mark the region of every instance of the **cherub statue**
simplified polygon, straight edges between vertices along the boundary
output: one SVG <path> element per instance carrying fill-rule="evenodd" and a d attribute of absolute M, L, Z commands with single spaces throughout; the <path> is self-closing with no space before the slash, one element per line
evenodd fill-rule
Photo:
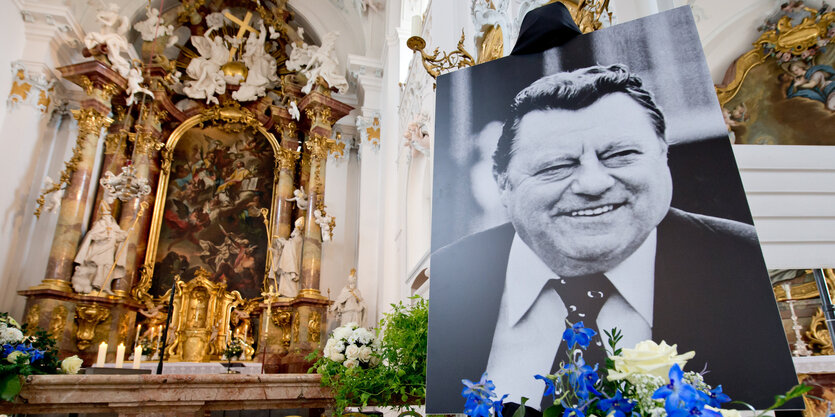
<path fill-rule="evenodd" d="M 186 69 L 186 74 L 194 80 L 186 82 L 183 91 L 188 97 L 195 99 L 206 99 L 207 104 L 219 104 L 215 94 L 222 94 L 226 88 L 226 82 L 221 67 L 227 60 L 229 52 L 226 47 L 221 36 L 209 37 L 211 29 L 203 36 L 192 36 L 191 41 L 201 55 L 192 59 Z"/>
<path fill-rule="evenodd" d="M 125 36 L 129 28 L 129 22 L 127 17 L 119 15 L 119 6 L 113 3 L 111 3 L 97 12 L 96 17 L 100 24 L 100 32 L 90 32 L 85 36 L 84 41 L 85 46 L 89 49 L 102 45 L 106 48 L 107 57 L 111 64 L 112 68 L 124 77 L 127 77 L 130 67 L 130 62 L 121 55 L 128 50 L 128 43 Z"/>
<path fill-rule="evenodd" d="M 320 228 L 323 242 L 327 242 L 332 240 L 333 234 L 333 227 L 335 223 L 333 216 L 330 216 L 324 213 L 321 210 L 317 209 L 314 212 L 314 216 L 316 224 L 318 224 Z"/>
<path fill-rule="evenodd" d="M 303 94 L 308 94 L 320 76 L 331 88 L 336 88 L 338 92 L 343 93 L 348 90 L 348 83 L 344 76 L 339 74 L 339 65 L 335 55 L 336 42 L 339 37 L 339 32 L 330 32 L 324 36 L 321 46 L 312 46 L 300 41 L 300 45 L 294 45 L 286 65 L 289 70 L 297 71 L 309 79 L 302 89 Z"/>
<path fill-rule="evenodd" d="M 366 307 L 363 299 L 357 287 L 357 282 L 356 269 L 351 269 L 346 287 L 344 287 L 330 308 L 331 311 L 335 312 L 340 325 L 343 326 L 349 323 L 355 323 L 362 328 L 365 319 Z"/>
<path fill-rule="evenodd" d="M 45 201 L 44 208 L 48 213 L 56 212 L 60 207 L 64 192 L 63 188 L 57 191 L 53 192 L 45 197 Z M 51 177 L 46 176 L 44 180 L 41 192 L 44 193 L 52 188 L 55 184 Z"/>
<path fill-rule="evenodd" d="M 251 33 L 247 39 L 244 49 L 243 56 L 243 60 L 248 70 L 248 74 L 246 79 L 241 85 L 238 91 L 233 92 L 232 96 L 237 100 L 242 101 L 251 101 L 265 94 L 266 89 L 276 84 L 279 80 L 277 73 L 277 64 L 275 58 L 266 52 L 265 48 L 265 44 L 267 37 L 267 33 L 262 22 L 259 34 Z"/>
<path fill-rule="evenodd" d="M 154 95 L 151 91 L 141 86 L 140 83 L 145 82 L 141 72 L 138 68 L 131 68 L 127 77 L 128 84 L 127 91 L 128 98 L 126 102 L 128 106 L 132 105 L 135 101 L 135 95 L 141 93 L 148 95 L 153 99 Z"/>
<path fill-rule="evenodd" d="M 294 201 L 299 209 L 306 210 L 308 205 L 308 197 L 305 192 L 303 187 L 300 187 L 300 189 L 296 189 L 293 193 L 294 197 L 285 199 L 287 201 Z"/>
<path fill-rule="evenodd" d="M 296 101 L 292 101 L 289 106 L 288 111 L 291 116 L 294 120 L 300 120 L 300 111 L 297 105 Z"/>
<path fill-rule="evenodd" d="M 428 156 L 429 152 L 429 136 L 427 132 L 425 132 L 423 127 L 425 122 L 424 116 L 418 116 L 416 119 L 408 124 L 403 136 L 405 140 L 404 142 L 404 146 L 414 151 L 422 153 Z"/>
<path fill-rule="evenodd" d="M 159 10 L 155 8 L 148 8 L 146 12 L 146 20 L 135 23 L 133 27 L 137 32 L 139 32 L 143 41 L 150 42 L 158 38 L 169 36 L 166 47 L 171 47 L 178 41 L 178 37 L 173 35 L 174 27 L 173 25 L 164 25 L 164 20 L 159 15 Z"/>
<path fill-rule="evenodd" d="M 295 223 L 295 227 L 287 241 L 283 243 L 279 260 L 278 258 L 279 284 L 279 293 L 285 297 L 293 297 L 297 296 L 299 288 L 300 263 L 302 243 L 303 241 L 304 218 L 299 217 Z"/>
<path fill-rule="evenodd" d="M 118 251 L 119 246 L 127 237 L 127 233 L 121 230 L 118 224 L 112 216 L 109 209 L 109 204 L 106 200 L 101 203 L 102 217 L 94 223 L 85 236 L 74 260 L 78 265 L 75 269 L 71 280 L 74 290 L 79 293 L 86 294 L 96 290 L 103 290 L 109 294 L 113 294 L 111 287 L 113 282 L 124 277 L 127 251 Z M 113 268 L 112 280 L 107 287 L 103 287 L 111 270 Z"/>

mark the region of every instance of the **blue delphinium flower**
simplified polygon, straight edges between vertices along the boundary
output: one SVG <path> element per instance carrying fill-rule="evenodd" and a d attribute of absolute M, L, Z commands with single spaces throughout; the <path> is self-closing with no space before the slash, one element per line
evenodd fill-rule
<path fill-rule="evenodd" d="M 629 399 L 623 398 L 622 393 L 618 390 L 613 398 L 600 400 L 597 406 L 606 413 L 607 417 L 625 417 L 631 413 L 635 406 L 635 402 Z"/>
<path fill-rule="evenodd" d="M 583 322 L 580 321 L 569 327 L 564 331 L 562 339 L 566 342 L 566 345 L 572 350 L 576 344 L 583 349 L 587 349 L 592 339 L 597 333 L 594 329 L 585 328 Z"/>
<path fill-rule="evenodd" d="M 571 363 L 564 366 L 569 384 L 577 396 L 587 401 L 590 393 L 597 395 L 602 395 L 596 390 L 595 385 L 599 379 L 597 372 L 597 364 L 593 367 L 586 364 L 581 356 L 575 363 Z"/>
<path fill-rule="evenodd" d="M 731 401 L 730 397 L 722 392 L 722 387 L 723 386 L 719 385 L 708 393 L 700 392 L 700 393 L 707 405 L 716 408 L 720 408 L 722 403 L 725 403 Z"/>
<path fill-rule="evenodd" d="M 720 412 L 706 408 L 704 403 L 698 401 L 688 407 L 679 408 L 671 410 L 667 408 L 667 417 L 722 417 Z"/>
<path fill-rule="evenodd" d="M 466 387 L 461 391 L 466 400 L 464 413 L 472 417 L 491 417 L 491 409 L 496 412 L 497 416 L 501 414 L 504 399 L 508 396 L 507 394 L 498 399 L 494 400 L 497 396 L 494 391 L 495 387 L 494 383 L 487 378 L 487 373 L 485 372 L 478 383 L 474 383 L 469 380 L 463 378 L 462 382 Z"/>
<path fill-rule="evenodd" d="M 538 374 L 534 376 L 535 379 L 539 379 L 544 381 L 546 385 L 545 391 L 543 395 L 544 396 L 546 397 L 550 395 L 554 395 L 555 393 L 555 385 L 553 380 L 544 376 Z"/>
<path fill-rule="evenodd" d="M 652 399 L 665 399 L 665 407 L 668 411 L 668 417 L 671 409 L 681 409 L 683 405 L 688 405 L 700 399 L 698 392 L 693 386 L 682 380 L 683 372 L 678 364 L 674 364 L 671 368 L 669 372 L 670 383 L 659 387 L 652 395 Z"/>
<path fill-rule="evenodd" d="M 565 407 L 565 410 L 562 416 L 563 417 L 585 417 L 585 415 L 581 409 L 577 408 Z"/>

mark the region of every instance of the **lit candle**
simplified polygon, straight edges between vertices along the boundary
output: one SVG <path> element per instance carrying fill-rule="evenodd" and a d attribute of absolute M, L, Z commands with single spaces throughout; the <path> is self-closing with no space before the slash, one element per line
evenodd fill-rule
<path fill-rule="evenodd" d="M 118 368 L 122 368 L 124 363 L 125 347 L 123 343 L 120 343 L 117 347 L 115 363 L 115 367 Z"/>
<path fill-rule="evenodd" d="M 420 15 L 414 15 L 412 18 L 412 27 L 411 36 L 420 36 L 421 32 L 422 20 Z"/>
<path fill-rule="evenodd" d="M 132 368 L 135 369 L 139 369 L 141 361 L 142 349 L 140 345 L 136 345 L 134 351 L 134 355 Z"/>
<path fill-rule="evenodd" d="M 134 345 L 138 345 L 141 332 L 141 324 L 137 325 L 135 340 L 135 341 Z"/>
<path fill-rule="evenodd" d="M 108 346 L 106 342 L 103 341 L 99 346 L 97 359 L 96 364 L 97 367 L 103 367 L 105 363 Z"/>

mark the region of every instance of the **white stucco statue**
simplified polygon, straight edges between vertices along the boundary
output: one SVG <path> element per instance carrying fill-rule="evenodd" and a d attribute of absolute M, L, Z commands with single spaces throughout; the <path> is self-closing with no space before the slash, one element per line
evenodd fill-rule
<path fill-rule="evenodd" d="M 279 286 L 278 290 L 281 296 L 288 297 L 295 297 L 298 295 L 300 270 L 301 252 L 303 240 L 304 218 L 298 218 L 295 223 L 295 227 L 290 236 L 283 245 L 280 256 L 278 260 L 279 282 Z"/>
<path fill-rule="evenodd" d="M 267 32 L 262 24 L 258 35 L 251 33 L 247 39 L 243 52 L 243 61 L 249 71 L 246 79 L 240 86 L 239 90 L 233 92 L 232 97 L 237 100 L 242 101 L 251 101 L 265 95 L 266 89 L 275 85 L 279 80 L 277 73 L 277 64 L 275 58 L 266 52 L 265 48 L 265 44 L 267 37 Z"/>
<path fill-rule="evenodd" d="M 300 189 L 295 189 L 293 193 L 294 197 L 285 199 L 287 201 L 294 201 L 299 209 L 306 210 L 308 205 L 308 197 L 305 192 L 303 187 L 298 188 Z"/>
<path fill-rule="evenodd" d="M 137 32 L 139 32 L 143 41 L 150 42 L 157 38 L 169 36 L 168 41 L 165 47 L 171 47 L 178 41 L 178 37 L 173 35 L 174 27 L 173 25 L 164 25 L 164 20 L 159 15 L 159 10 L 155 8 L 149 8 L 146 12 L 146 20 L 135 23 L 133 27 Z"/>
<path fill-rule="evenodd" d="M 288 111 L 291 116 L 294 120 L 300 120 L 300 111 L 297 105 L 296 101 L 292 101 L 289 106 Z"/>
<path fill-rule="evenodd" d="M 203 36 L 192 36 L 191 41 L 201 55 L 192 59 L 187 66 L 186 73 L 192 80 L 185 83 L 183 91 L 188 97 L 195 99 L 206 99 L 207 104 L 219 104 L 215 94 L 222 94 L 226 88 L 226 82 L 221 67 L 227 61 L 229 52 L 221 36 L 210 38 L 209 31 Z"/>
<path fill-rule="evenodd" d="M 281 238 L 277 235 L 273 235 L 271 244 L 268 250 L 268 255 L 270 259 L 270 268 L 267 275 L 267 281 L 271 293 L 274 291 L 278 291 L 278 284 L 280 280 L 280 275 L 279 264 L 284 245 L 289 240 Z"/>
<path fill-rule="evenodd" d="M 140 93 L 148 95 L 152 99 L 154 98 L 154 94 L 149 90 L 141 86 L 140 83 L 145 82 L 141 72 L 138 68 L 131 68 L 127 77 L 128 86 L 126 91 L 128 98 L 126 102 L 128 106 L 132 105 L 135 101 L 135 96 Z"/>
<path fill-rule="evenodd" d="M 113 69 L 126 78 L 130 68 L 130 62 L 121 55 L 128 52 L 128 43 L 125 36 L 129 28 L 129 22 L 127 17 L 119 15 L 119 6 L 113 3 L 111 3 L 97 12 L 96 18 L 100 24 L 100 32 L 88 32 L 84 39 L 85 46 L 90 49 L 100 45 L 106 46 L 106 53 Z"/>
<path fill-rule="evenodd" d="M 333 236 L 333 229 L 334 217 L 324 214 L 321 210 L 317 209 L 314 212 L 314 216 L 316 224 L 319 225 L 321 231 L 322 241 L 325 242 L 331 241 Z"/>
<path fill-rule="evenodd" d="M 52 213 L 57 211 L 60 207 L 64 192 L 63 188 L 49 194 L 45 196 L 45 203 L 43 207 L 47 212 Z M 44 193 L 53 187 L 55 183 L 50 176 L 46 176 L 44 180 L 42 188 L 40 193 Z"/>
<path fill-rule="evenodd" d="M 426 117 L 420 114 L 416 119 L 408 124 L 403 136 L 405 140 L 403 145 L 415 152 L 419 152 L 429 157 L 429 148 L 430 146 L 429 135 L 425 130 Z"/>
<path fill-rule="evenodd" d="M 335 88 L 341 93 L 347 92 L 348 86 L 347 80 L 339 71 L 339 64 L 335 54 L 336 50 L 336 42 L 339 37 L 339 32 L 330 32 L 324 36 L 321 46 L 308 45 L 302 42 L 294 45 L 286 65 L 289 70 L 299 72 L 309 80 L 302 89 L 303 94 L 308 94 L 316 82 L 317 78 L 321 77 L 331 88 Z"/>
<path fill-rule="evenodd" d="M 75 268 L 71 281 L 75 291 L 84 294 L 102 289 L 109 294 L 113 294 L 111 287 L 113 282 L 124 277 L 127 251 L 118 252 L 119 245 L 127 238 L 127 233 L 122 230 L 111 214 L 107 202 L 103 201 L 101 207 L 103 216 L 95 222 L 84 238 L 76 256 L 74 262 L 78 264 Z M 108 275 L 115 262 L 116 266 L 112 274 L 110 284 L 103 288 Z"/>
<path fill-rule="evenodd" d="M 347 285 L 342 290 L 334 302 L 330 309 L 335 312 L 340 326 L 353 322 L 362 327 L 364 323 L 366 311 L 366 305 L 357 287 L 357 281 L 356 270 L 352 269 L 349 275 Z"/>

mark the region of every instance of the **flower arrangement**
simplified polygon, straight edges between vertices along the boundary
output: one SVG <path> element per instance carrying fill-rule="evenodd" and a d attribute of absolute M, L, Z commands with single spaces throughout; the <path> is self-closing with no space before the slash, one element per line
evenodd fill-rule
<path fill-rule="evenodd" d="M 223 352 L 222 351 L 223 358 L 227 359 L 230 361 L 234 358 L 240 357 L 243 353 L 243 342 L 241 338 L 233 337 L 227 344 Z"/>
<path fill-rule="evenodd" d="M 335 414 L 339 417 L 348 406 L 384 405 L 404 408 L 407 403 L 421 404 L 425 396 L 425 372 L 428 320 L 427 301 L 417 296 L 413 305 L 393 304 L 393 310 L 384 316 L 375 332 L 352 323 L 335 329 L 321 353 L 315 352 L 308 356 L 307 360 L 316 360 L 308 372 L 318 372 L 321 376 L 322 385 L 330 387 L 333 393 Z"/>
<path fill-rule="evenodd" d="M 652 341 L 642 341 L 632 349 L 623 349 L 616 347 L 623 335 L 616 329 L 607 333 L 609 348 L 605 368 L 601 370 L 597 366 L 584 363 L 583 352 L 597 333 L 580 322 L 567 327 L 562 338 L 570 348 L 568 362 L 562 362 L 558 371 L 552 375 L 536 375 L 532 377 L 545 383 L 544 396 L 553 398 L 553 405 L 543 410 L 543 416 L 581 417 L 592 416 L 622 417 L 633 416 L 670 417 L 724 417 L 739 416 L 738 411 L 721 409 L 721 405 L 731 401 L 722 391 L 721 385 L 713 388 L 704 382 L 700 373 L 682 371 L 687 360 L 693 358 L 695 352 L 677 354 L 676 345 L 658 344 Z M 472 417 L 500 416 L 507 396 L 500 397 L 494 392 L 495 386 L 485 373 L 479 382 L 461 380 L 465 386 L 462 393 L 466 400 L 464 413 Z M 797 385 L 786 394 L 776 396 L 774 404 L 758 416 L 810 391 L 812 387 Z M 523 417 L 526 409 L 520 406 L 512 417 Z M 527 400 L 524 396 L 521 401 L 523 406 Z M 735 402 L 746 406 L 754 411 L 752 407 L 743 403 Z"/>
<path fill-rule="evenodd" d="M 6 313 L 0 313 L 0 345 L 2 349 L 0 353 L 0 399 L 7 401 L 13 401 L 22 388 L 22 377 L 34 374 L 74 374 L 78 372 L 83 361 L 75 355 L 59 361 L 55 342 L 49 334 L 42 330 L 37 330 L 32 336 L 25 336 L 25 329 Z"/>

